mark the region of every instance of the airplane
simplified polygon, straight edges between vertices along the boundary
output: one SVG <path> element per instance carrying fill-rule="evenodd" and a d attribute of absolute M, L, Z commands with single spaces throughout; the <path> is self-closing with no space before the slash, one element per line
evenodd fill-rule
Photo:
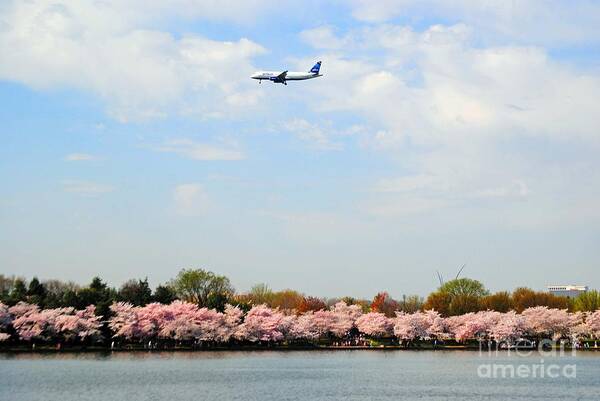
<path fill-rule="evenodd" d="M 250 78 L 259 80 L 259 84 L 264 80 L 268 80 L 274 83 L 281 83 L 287 86 L 287 81 L 292 80 L 305 80 L 315 78 L 323 75 L 319 73 L 321 65 L 321 61 L 319 61 L 307 72 L 293 72 L 286 70 L 282 72 L 280 71 L 259 71 L 250 76 L 252 77 Z"/>

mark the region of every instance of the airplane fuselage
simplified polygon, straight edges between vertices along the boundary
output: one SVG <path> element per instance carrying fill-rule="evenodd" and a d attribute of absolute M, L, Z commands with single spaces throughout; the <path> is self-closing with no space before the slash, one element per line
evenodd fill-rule
<path fill-rule="evenodd" d="M 288 81 L 295 80 L 305 80 L 314 78 L 323 76 L 321 75 L 323 74 L 304 72 L 295 72 L 289 71 L 282 80 Z M 278 76 L 283 72 L 281 71 L 259 71 L 252 75 L 251 78 L 261 81 L 266 80 L 277 82 L 279 82 Z"/>
<path fill-rule="evenodd" d="M 250 76 L 253 79 L 259 80 L 259 84 L 263 80 L 267 80 L 276 83 L 281 83 L 287 85 L 287 81 L 294 81 L 305 80 L 314 78 L 322 76 L 320 73 L 321 61 L 319 61 L 307 72 L 291 72 L 287 70 L 283 71 L 259 71 Z"/>

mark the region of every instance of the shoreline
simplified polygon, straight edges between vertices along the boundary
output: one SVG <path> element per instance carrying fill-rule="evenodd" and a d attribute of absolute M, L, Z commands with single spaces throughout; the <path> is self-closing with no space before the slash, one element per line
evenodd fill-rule
<path fill-rule="evenodd" d="M 504 349 L 481 349 L 475 346 L 464 345 L 463 346 L 414 347 L 394 346 L 278 346 L 274 347 L 264 346 L 224 347 L 197 348 L 189 347 L 171 347 L 167 348 L 119 347 L 112 348 L 108 347 L 64 347 L 60 349 L 53 347 L 38 346 L 34 350 L 30 347 L 14 347 L 0 348 L 0 354 L 65 354 L 88 353 L 103 353 L 107 354 L 116 353 L 163 353 L 170 352 L 174 353 L 181 352 L 239 352 L 252 351 L 275 352 L 298 351 L 363 351 L 367 350 L 372 351 L 410 351 L 414 352 L 427 351 L 458 351 L 507 352 L 510 350 Z M 595 348 L 580 348 L 575 351 L 579 352 L 600 352 L 600 347 Z M 521 352 L 536 351 L 536 349 L 510 349 L 511 352 Z M 574 349 L 565 347 L 563 352 L 570 352 Z"/>

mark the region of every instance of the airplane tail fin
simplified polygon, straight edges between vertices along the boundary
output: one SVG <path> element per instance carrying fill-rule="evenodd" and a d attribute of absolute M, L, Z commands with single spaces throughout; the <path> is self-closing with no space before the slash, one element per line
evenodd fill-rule
<path fill-rule="evenodd" d="M 321 61 L 318 61 L 311 69 L 309 72 L 311 73 L 318 74 L 321 66 Z"/>

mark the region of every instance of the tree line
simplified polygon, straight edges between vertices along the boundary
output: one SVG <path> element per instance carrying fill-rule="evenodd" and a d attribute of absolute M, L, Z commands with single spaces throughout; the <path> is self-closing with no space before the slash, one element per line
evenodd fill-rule
<path fill-rule="evenodd" d="M 379 312 L 363 312 L 359 305 L 349 305 L 341 301 L 327 309 L 287 314 L 278 308 L 271 308 L 264 304 L 253 306 L 246 313 L 238 306 L 226 304 L 223 312 L 178 300 L 169 304 L 151 303 L 144 306 L 134 306 L 130 303 L 118 302 L 110 306 L 110 316 L 106 319 L 96 314 L 93 304 L 79 311 L 72 307 L 41 309 L 36 305 L 20 302 L 10 307 L 0 303 L 0 345 L 12 346 L 27 345 L 33 347 L 37 344 L 60 348 L 64 345 L 84 346 L 102 343 L 117 347 L 154 349 L 227 347 L 238 348 L 251 344 L 265 346 L 387 346 L 419 347 L 426 343 L 434 346 L 478 341 L 480 346 L 495 347 L 510 346 L 521 343 L 526 339 L 541 344 L 547 340 L 566 342 L 575 347 L 597 347 L 597 341 L 600 337 L 600 311 L 571 313 L 566 310 L 540 306 L 528 308 L 521 313 L 513 311 L 504 313 L 488 310 L 447 317 L 434 310 L 418 311 L 411 313 L 397 311 L 393 318 Z"/>
<path fill-rule="evenodd" d="M 392 298 L 388 292 L 382 291 L 369 300 L 350 297 L 324 298 L 310 296 L 291 289 L 275 291 L 265 284 L 256 284 L 248 293 L 237 293 L 228 277 L 203 269 L 182 269 L 175 278 L 152 289 L 146 279 L 130 279 L 117 288 L 111 287 L 99 277 L 94 277 L 88 285 L 82 286 L 75 283 L 56 280 L 40 281 L 36 276 L 28 281 L 23 278 L 0 275 L 0 302 L 10 306 L 23 302 L 36 305 L 43 309 L 70 307 L 81 310 L 90 305 L 95 305 L 97 315 L 110 316 L 112 303 L 122 302 L 137 306 L 144 306 L 150 303 L 170 304 L 177 299 L 222 312 L 227 304 L 237 306 L 246 312 L 256 305 L 263 305 L 289 313 L 293 312 L 298 314 L 330 308 L 341 300 L 348 305 L 357 305 L 363 313 L 377 312 L 393 318 L 397 312 L 413 313 L 417 311 L 434 310 L 444 317 L 462 315 L 468 313 L 488 310 L 506 313 L 513 310 L 519 313 L 530 307 L 543 306 L 555 309 L 565 309 L 571 312 L 584 311 L 594 311 L 600 308 L 600 294 L 593 289 L 573 299 L 521 287 L 511 292 L 505 291 L 490 293 L 481 282 L 466 277 L 446 282 L 425 298 L 415 295 L 402 296 L 399 300 Z"/>

